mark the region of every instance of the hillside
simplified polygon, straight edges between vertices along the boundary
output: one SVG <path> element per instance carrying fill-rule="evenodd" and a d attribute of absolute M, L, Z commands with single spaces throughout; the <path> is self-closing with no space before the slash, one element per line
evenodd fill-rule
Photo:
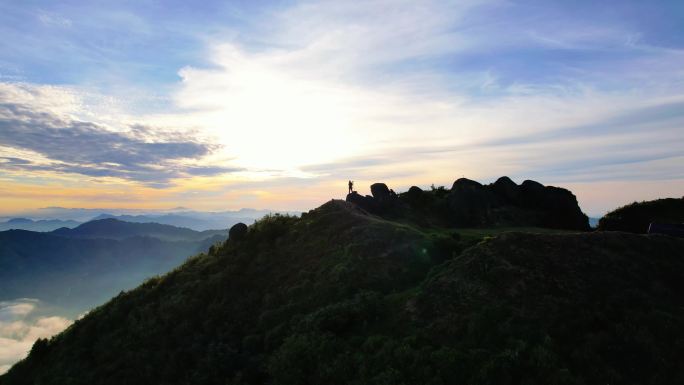
<path fill-rule="evenodd" d="M 624 231 L 634 233 L 646 233 L 649 228 L 649 224 L 653 222 L 660 223 L 684 223 L 684 198 L 667 198 L 650 201 L 637 202 L 621 207 L 612 211 L 607 214 L 599 221 L 598 230 L 613 231 Z"/>
<path fill-rule="evenodd" d="M 0 378 L 0 384 L 68 383 L 83 384 L 162 383 L 167 384 L 521 384 L 589 384 L 667 384 L 684 382 L 684 370 L 677 364 L 684 353 L 684 255 L 684 240 L 663 236 L 647 236 L 619 233 L 579 233 L 524 229 L 528 233 L 421 226 L 402 220 L 387 220 L 347 202 L 331 201 L 299 217 L 268 216 L 242 232 L 237 229 L 226 243 L 192 259 L 167 275 L 149 280 L 136 289 L 116 296 L 53 339 L 36 342 L 29 357 Z"/>

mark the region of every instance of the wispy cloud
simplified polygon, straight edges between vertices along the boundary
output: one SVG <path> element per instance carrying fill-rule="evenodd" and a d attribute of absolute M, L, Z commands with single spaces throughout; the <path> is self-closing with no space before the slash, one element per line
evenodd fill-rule
<path fill-rule="evenodd" d="M 29 151 L 40 155 L 40 161 L 10 157 L 0 157 L 0 163 L 5 171 L 46 171 L 81 174 L 92 177 L 112 177 L 141 182 L 145 184 L 164 186 L 172 179 L 187 176 L 200 176 L 215 175 L 238 171 L 237 168 L 194 164 L 183 161 L 200 159 L 217 150 L 218 146 L 201 141 L 189 134 L 166 132 L 142 125 L 129 126 L 125 131 L 114 131 L 97 123 L 81 121 L 59 116 L 53 113 L 28 104 L 16 103 L 0 92 L 0 146 Z"/>
<path fill-rule="evenodd" d="M 67 28 L 72 26 L 72 20 L 61 16 L 57 14 L 40 11 L 37 16 L 40 21 L 44 24 L 48 26 L 53 26 Z"/>
<path fill-rule="evenodd" d="M 467 1 L 384 1 L 344 2 L 316 0 L 281 3 L 245 3 L 205 2 L 201 7 L 161 10 L 156 5 L 60 6 L 45 8 L 45 14 L 72 20 L 71 28 L 33 28 L 38 32 L 20 33 L 23 27 L 0 27 L 7 34 L 6 67 L 19 64 L 15 57 L 23 58 L 26 76 L 49 73 L 49 79 L 31 80 L 37 83 L 62 83 L 39 96 L 16 91 L 6 98 L 2 117 L 13 129 L 0 133 L 2 168 L 16 178 L 48 173 L 86 175 L 95 180 L 119 180 L 155 186 L 181 186 L 170 193 L 180 199 L 203 197 L 222 204 L 251 198 L 285 202 L 285 194 L 306 194 L 309 203 L 334 195 L 337 180 L 355 179 L 363 183 L 379 177 L 398 186 L 450 182 L 462 175 L 485 180 L 505 174 L 560 184 L 598 181 L 671 181 L 684 187 L 683 177 L 677 166 L 681 160 L 684 93 L 684 32 L 676 21 L 682 7 L 620 0 L 608 3 L 479 0 Z M 20 7 L 1 6 L 0 22 L 25 15 Z M 54 144 L 39 143 L 38 137 L 50 138 Z M 43 60 L 54 68 L 46 72 Z M 18 131 L 31 135 L 20 139 Z M 110 149 L 103 142 L 118 144 Z"/>

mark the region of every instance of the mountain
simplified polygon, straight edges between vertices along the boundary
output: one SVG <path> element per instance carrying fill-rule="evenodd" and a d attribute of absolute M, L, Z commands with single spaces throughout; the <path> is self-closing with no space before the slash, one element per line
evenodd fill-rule
<path fill-rule="evenodd" d="M 70 383 L 79 384 L 163 383 L 168 384 L 550 384 L 671 384 L 684 382 L 684 370 L 680 363 L 684 348 L 684 240 L 666 236 L 603 232 L 594 233 L 537 228 L 467 228 L 438 224 L 449 217 L 429 210 L 422 220 L 417 209 L 392 211 L 398 206 L 365 200 L 378 215 L 355 203 L 333 200 L 299 217 L 270 215 L 249 226 L 235 226 L 227 242 L 185 262 L 181 267 L 118 296 L 84 316 L 63 333 L 49 340 L 37 340 L 29 356 L 0 378 L 0 384 Z M 373 199 L 384 200 L 386 196 L 378 192 Z M 432 196 L 424 198 L 430 208 Z"/>
<path fill-rule="evenodd" d="M 185 228 L 181 228 L 169 225 L 154 223 L 133 223 L 111 218 L 90 221 L 72 229 L 66 228 L 61 228 L 52 232 L 52 234 L 74 238 L 95 238 L 122 239 L 139 236 L 156 238 L 161 240 L 178 241 L 200 241 L 218 235 L 224 240 L 227 235 L 227 230 L 208 230 L 200 232 Z"/>
<path fill-rule="evenodd" d="M 675 223 L 684 224 L 684 197 L 682 198 L 667 198 L 641 202 L 637 202 L 621 207 L 610 212 L 600 219 L 598 226 L 598 230 L 611 231 L 623 231 L 643 234 L 647 232 L 652 222 L 667 223 Z"/>
<path fill-rule="evenodd" d="M 33 221 L 29 219 L 25 218 L 13 218 L 9 220 L 8 219 L 7 223 L 12 224 L 22 224 L 33 223 Z"/>
<path fill-rule="evenodd" d="M 185 211 L 178 213 L 171 213 L 159 215 L 115 215 L 103 213 L 93 218 L 92 220 L 108 219 L 112 218 L 127 222 L 142 223 L 156 223 L 169 225 L 179 227 L 189 228 L 197 231 L 201 231 L 213 229 L 227 229 L 239 222 L 250 223 L 272 211 L 266 210 L 261 210 L 243 209 L 238 211 L 215 212 L 207 212 Z"/>
<path fill-rule="evenodd" d="M 4 222 L 0 222 L 0 231 L 11 230 L 13 229 L 18 230 L 24 230 L 44 232 L 51 231 L 64 227 L 71 228 L 78 226 L 81 222 L 70 220 L 59 220 L 55 219 L 49 220 L 34 220 L 26 218 L 12 218 Z"/>
<path fill-rule="evenodd" d="M 226 239 L 228 231 L 214 230 L 199 232 L 188 229 L 152 223 L 129 223 L 113 219 L 86 222 L 73 229 L 61 228 L 49 233 L 14 230 L 0 232 L 0 301 L 18 298 L 35 298 L 60 309 L 63 313 L 74 316 L 109 298 L 120 290 L 132 288 L 146 278 L 167 272 L 189 256 L 208 250 L 212 245 Z"/>
<path fill-rule="evenodd" d="M 299 214 L 299 212 L 282 212 L 277 210 L 244 208 L 237 210 L 215 211 L 217 212 L 192 210 L 184 207 L 178 207 L 168 210 L 115 209 L 97 208 L 79 208 L 47 207 L 36 210 L 24 212 L 19 216 L 33 220 L 60 220 L 78 222 L 74 224 L 67 224 L 45 230 L 50 231 L 60 227 L 74 227 L 81 223 L 101 219 L 113 218 L 129 222 L 166 224 L 178 227 L 184 227 L 199 231 L 215 229 L 229 229 L 234 223 L 242 222 L 251 224 L 255 220 L 270 213 L 282 213 Z M 0 218 L 3 221 L 12 218 Z"/>

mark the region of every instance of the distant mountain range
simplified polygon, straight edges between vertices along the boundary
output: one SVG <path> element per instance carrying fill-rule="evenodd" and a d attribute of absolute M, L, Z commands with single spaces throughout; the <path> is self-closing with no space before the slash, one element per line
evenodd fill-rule
<path fill-rule="evenodd" d="M 112 218 L 127 222 L 142 223 L 155 223 L 187 228 L 200 231 L 215 229 L 228 229 L 233 225 L 240 222 L 247 223 L 252 223 L 261 216 L 266 215 L 268 211 L 264 212 L 260 211 L 250 211 L 242 214 L 230 212 L 230 214 L 220 213 L 210 214 L 206 213 L 196 214 L 175 214 L 177 213 L 158 215 L 123 215 L 101 214 L 93 218 L 93 220 L 108 219 Z"/>
<path fill-rule="evenodd" d="M 53 231 L 52 234 L 74 238 L 96 238 L 115 239 L 119 240 L 134 237 L 149 237 L 167 241 L 201 241 L 218 235 L 224 239 L 227 235 L 227 230 L 206 230 L 201 232 L 182 227 L 178 227 L 166 224 L 154 223 L 134 223 L 112 218 L 105 218 L 91 221 L 80 225 L 74 229 L 64 227 Z"/>
<path fill-rule="evenodd" d="M 61 227 L 72 228 L 78 226 L 81 222 L 70 220 L 61 220 L 57 219 L 43 220 L 34 220 L 26 218 L 12 218 L 5 222 L 0 222 L 0 231 L 11 230 L 13 229 L 18 230 L 25 230 L 43 232 L 52 231 Z"/>
<path fill-rule="evenodd" d="M 4 222 L 0 222 L 0 231 L 15 229 L 34 231 L 52 231 L 63 227 L 72 228 L 89 221 L 112 218 L 127 222 L 142 223 L 155 223 L 187 228 L 198 231 L 227 229 L 239 222 L 250 224 L 267 214 L 277 212 L 273 210 L 242 209 L 235 211 L 207 212 L 190 210 L 179 207 L 170 212 L 143 212 L 131 214 L 130 210 L 82 209 L 74 209 L 51 207 L 32 212 L 24 217 L 8 218 Z M 287 212 L 293 214 L 298 214 L 298 212 Z"/>
<path fill-rule="evenodd" d="M 48 233 L 22 230 L 0 231 L 0 301 L 26 297 L 35 298 L 59 308 L 63 314 L 74 316 L 87 310 L 122 290 L 133 287 L 146 278 L 167 272 L 190 256 L 207 250 L 210 246 L 227 239 L 227 230 L 218 230 L 198 232 L 190 229 L 152 223 L 131 223 L 113 219 L 105 219 L 84 223 L 72 229 L 64 227 Z"/>

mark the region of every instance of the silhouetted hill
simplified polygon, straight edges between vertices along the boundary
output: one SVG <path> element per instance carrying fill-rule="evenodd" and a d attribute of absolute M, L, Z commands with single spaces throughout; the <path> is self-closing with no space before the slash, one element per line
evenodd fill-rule
<path fill-rule="evenodd" d="M 598 226 L 598 230 L 621 231 L 636 233 L 647 233 L 650 223 L 654 222 L 669 223 L 684 223 L 684 198 L 667 198 L 650 201 L 637 202 L 621 207 L 610 212 L 600 219 Z"/>
<path fill-rule="evenodd" d="M 72 228 L 78 226 L 81 222 L 70 220 L 34 220 L 26 218 L 13 218 L 5 222 L 0 223 L 0 231 L 11 230 L 13 229 L 18 230 L 24 230 L 44 232 L 51 231 L 63 227 Z"/>
<path fill-rule="evenodd" d="M 221 235 L 224 239 L 227 235 L 227 230 L 208 230 L 200 232 L 189 229 L 155 223 L 135 223 L 127 222 L 112 218 L 89 221 L 72 229 L 64 228 L 58 229 L 52 232 L 53 234 L 67 237 L 90 238 L 124 239 L 126 238 L 140 236 L 156 238 L 162 240 L 174 240 L 197 241 L 205 239 L 217 235 Z"/>
<path fill-rule="evenodd" d="M 418 225 L 414 222 L 388 220 L 348 202 L 332 201 L 299 217 L 268 216 L 249 227 L 234 228 L 234 238 L 190 260 L 169 274 L 151 280 L 96 309 L 50 341 L 38 340 L 28 357 L 0 378 L 2 384 L 64 383 L 75 384 L 163 383 L 168 384 L 611 384 L 671 384 L 684 382 L 684 369 L 679 363 L 684 354 L 684 240 L 669 237 L 611 233 L 551 233 L 547 230 L 523 229 L 541 234 L 505 233 Z"/>

